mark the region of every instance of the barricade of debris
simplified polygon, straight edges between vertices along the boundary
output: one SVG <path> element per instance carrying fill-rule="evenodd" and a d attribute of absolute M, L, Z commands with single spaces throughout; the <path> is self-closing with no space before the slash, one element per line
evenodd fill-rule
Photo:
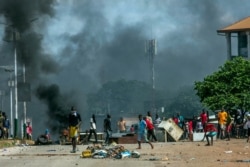
<path fill-rule="evenodd" d="M 118 159 L 131 158 L 138 158 L 140 157 L 140 153 L 136 151 L 130 151 L 127 149 L 123 147 L 125 146 L 119 145 L 112 145 L 108 146 L 100 145 L 94 145 L 92 146 L 88 146 L 82 153 L 81 158 L 93 158 L 97 159 L 110 158 Z"/>

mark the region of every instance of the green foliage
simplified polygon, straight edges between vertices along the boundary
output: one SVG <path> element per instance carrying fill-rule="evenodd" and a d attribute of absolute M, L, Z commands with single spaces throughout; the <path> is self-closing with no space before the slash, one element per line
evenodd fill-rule
<path fill-rule="evenodd" d="M 249 109 L 250 105 L 250 62 L 247 60 L 240 57 L 237 57 L 231 61 L 227 61 L 223 66 L 219 68 L 219 71 L 215 72 L 211 75 L 205 77 L 203 81 L 195 81 L 195 89 L 203 104 L 213 110 L 219 109 L 222 107 L 233 108 L 235 107 L 245 109 Z"/>

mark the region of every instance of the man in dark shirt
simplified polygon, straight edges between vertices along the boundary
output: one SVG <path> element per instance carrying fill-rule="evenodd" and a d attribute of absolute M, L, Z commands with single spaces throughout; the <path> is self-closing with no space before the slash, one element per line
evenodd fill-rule
<path fill-rule="evenodd" d="M 111 135 L 112 130 L 111 129 L 111 117 L 108 113 L 107 116 L 104 120 L 104 132 L 106 133 L 105 144 L 109 144 L 109 139 Z"/>
<path fill-rule="evenodd" d="M 236 138 L 240 138 L 242 134 L 241 134 L 243 127 L 243 115 L 241 110 L 239 109 L 237 109 L 234 119 L 235 126 L 236 130 Z"/>
<path fill-rule="evenodd" d="M 81 123 L 81 118 L 80 114 L 76 111 L 75 107 L 71 107 L 71 111 L 68 118 L 69 118 L 69 126 L 70 136 L 72 140 L 72 144 L 73 150 L 72 149 L 71 153 L 75 153 L 76 151 L 76 144 L 78 135 L 78 131 Z"/>

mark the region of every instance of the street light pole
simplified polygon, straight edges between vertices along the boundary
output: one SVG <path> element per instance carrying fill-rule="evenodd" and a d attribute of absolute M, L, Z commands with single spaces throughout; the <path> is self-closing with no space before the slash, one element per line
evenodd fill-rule
<path fill-rule="evenodd" d="M 25 64 L 23 64 L 23 80 L 24 84 L 26 81 L 26 77 L 25 74 L 26 76 L 26 71 Z M 26 123 L 26 118 L 27 120 L 26 116 L 27 106 L 26 105 L 26 101 L 24 101 L 24 123 Z"/>
<path fill-rule="evenodd" d="M 22 125 L 24 125 L 20 127 L 22 127 L 22 134 L 23 140 L 25 137 L 25 131 L 24 127 L 26 127 L 27 119 L 26 121 L 27 117 L 26 119 L 27 107 L 26 102 L 24 99 L 23 106 L 23 118 Z M 26 81 L 25 75 L 26 69 L 25 68 L 25 64 L 23 64 L 23 83 L 27 82 Z"/>
<path fill-rule="evenodd" d="M 11 125 L 10 129 L 11 127 L 11 135 L 9 136 L 13 137 L 13 97 L 12 88 L 14 85 L 14 81 L 13 83 L 12 77 L 10 77 L 10 79 L 8 83 L 8 85 L 10 88 L 10 113 Z M 10 75 L 11 76 L 11 73 Z"/>
<path fill-rule="evenodd" d="M 17 137 L 18 127 L 18 97 L 17 82 L 17 56 L 16 51 L 16 47 L 15 45 L 14 52 L 14 69 L 15 73 L 14 71 L 15 75 L 14 74 L 15 78 L 14 86 L 15 90 L 15 113 L 14 128 L 14 137 Z M 16 38 L 14 37 L 15 39 L 14 40 L 16 40 Z M 15 44 L 16 41 L 14 41 Z"/>

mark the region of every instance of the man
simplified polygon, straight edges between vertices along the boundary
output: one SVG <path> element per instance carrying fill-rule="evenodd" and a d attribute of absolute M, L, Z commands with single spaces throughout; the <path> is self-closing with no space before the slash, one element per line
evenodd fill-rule
<path fill-rule="evenodd" d="M 205 128 L 208 121 L 208 117 L 207 113 L 205 109 L 202 109 L 202 113 L 200 114 L 200 118 L 203 129 L 204 132 L 205 130 Z M 205 138 L 205 133 L 204 136 L 202 140 L 202 142 Z"/>
<path fill-rule="evenodd" d="M 161 122 L 161 119 L 157 113 L 156 112 L 155 119 L 155 120 L 154 122 L 156 129 Z"/>
<path fill-rule="evenodd" d="M 208 116 L 205 109 L 203 109 L 201 114 L 200 115 L 201 122 L 204 130 L 205 126 L 206 128 L 206 124 L 208 120 Z"/>
<path fill-rule="evenodd" d="M 0 133 L 1 131 L 0 135 L 1 133 L 0 139 L 3 137 L 4 133 L 4 127 L 3 129 L 4 121 L 4 116 L 2 115 L 2 111 L 0 111 Z"/>
<path fill-rule="evenodd" d="M 249 117 L 250 113 L 249 111 L 247 111 L 244 113 L 243 124 L 243 138 L 245 136 L 246 137 L 248 136 L 247 132 L 248 134 L 248 129 L 246 124 L 248 120 L 248 115 Z"/>
<path fill-rule="evenodd" d="M 185 131 L 185 127 L 184 124 L 185 126 L 184 121 L 184 117 L 181 115 L 179 114 L 181 113 L 177 113 L 178 124 L 177 125 L 184 131 Z M 184 133 L 181 137 L 182 140 L 184 137 Z"/>
<path fill-rule="evenodd" d="M 226 124 L 226 135 L 228 142 L 230 140 L 230 136 L 233 124 L 234 121 L 230 114 L 230 112 L 228 112 L 228 114 Z"/>
<path fill-rule="evenodd" d="M 71 111 L 68 117 L 69 125 L 70 137 L 72 140 L 72 145 L 73 149 L 72 149 L 71 153 L 75 153 L 76 151 L 76 145 L 78 134 L 79 129 L 81 122 L 81 117 L 79 113 L 77 112 L 75 107 L 71 107 Z"/>
<path fill-rule="evenodd" d="M 119 121 L 117 123 L 118 129 L 120 134 L 121 133 L 126 133 L 126 122 L 123 118 L 122 116 Z"/>
<path fill-rule="evenodd" d="M 242 113 L 240 109 L 237 109 L 234 119 L 235 126 L 236 132 L 236 138 L 240 138 L 241 134 L 240 132 L 242 131 L 243 127 L 243 118 Z"/>
<path fill-rule="evenodd" d="M 145 120 L 146 121 L 147 131 L 147 139 L 150 140 L 152 136 L 152 140 L 150 141 L 153 141 L 153 139 L 156 143 L 157 141 L 157 139 L 155 133 L 155 129 L 153 123 L 148 119 L 148 115 Z"/>
<path fill-rule="evenodd" d="M 90 132 L 88 138 L 88 142 L 89 142 L 93 132 L 95 139 L 95 143 L 99 142 L 97 140 L 96 125 L 96 123 L 95 114 L 92 114 L 92 117 L 90 119 Z"/>
<path fill-rule="evenodd" d="M 10 123 L 9 119 L 8 119 L 6 114 L 4 112 L 4 121 L 3 125 L 4 131 L 4 136 L 7 140 L 9 137 L 9 133 Z"/>
<path fill-rule="evenodd" d="M 247 120 L 248 119 L 246 123 L 247 133 L 247 142 L 249 142 L 250 138 L 250 114 L 248 114 L 247 116 Z"/>
<path fill-rule="evenodd" d="M 148 141 L 147 136 L 147 128 L 146 119 L 147 119 L 146 117 L 142 117 L 142 115 L 139 115 L 138 118 L 139 118 L 138 129 L 138 139 L 137 137 L 138 144 L 138 148 L 136 149 L 141 149 L 141 142 L 145 142 L 149 144 L 153 150 L 154 147 L 151 142 Z"/>
<path fill-rule="evenodd" d="M 182 130 L 184 126 L 184 118 L 181 114 L 180 116 L 180 113 L 177 113 L 178 125 Z"/>
<path fill-rule="evenodd" d="M 228 115 L 224 108 L 222 108 L 221 112 L 218 113 L 218 120 L 220 128 L 220 133 L 221 131 L 220 135 L 221 139 L 224 139 L 225 137 L 226 124 Z"/>
<path fill-rule="evenodd" d="M 207 142 L 206 146 L 210 146 L 211 145 L 212 147 L 213 143 L 213 137 L 217 135 L 217 130 L 213 124 L 206 124 L 205 129 L 204 129 Z M 209 136 L 211 139 L 211 144 L 209 141 Z"/>
<path fill-rule="evenodd" d="M 107 144 L 109 144 L 109 139 L 111 135 L 112 130 L 111 127 L 111 117 L 108 113 L 107 116 L 104 120 L 104 132 L 106 133 L 105 144 L 109 145 Z"/>

